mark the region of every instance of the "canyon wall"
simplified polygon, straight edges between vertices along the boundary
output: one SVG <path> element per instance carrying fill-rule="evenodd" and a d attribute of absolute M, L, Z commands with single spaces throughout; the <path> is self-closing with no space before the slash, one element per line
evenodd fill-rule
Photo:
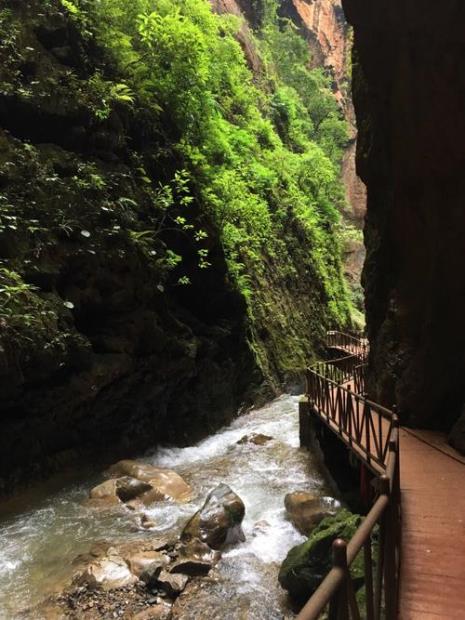
<path fill-rule="evenodd" d="M 464 402 L 465 336 L 461 325 L 465 311 L 465 211 L 464 207 L 465 75 L 462 68 L 465 55 L 465 6 L 455 0 L 445 0 L 440 6 L 415 0 L 406 3 L 400 0 L 364 2 L 360 0 L 343 0 L 346 14 L 355 31 L 354 94 L 360 135 L 358 149 L 358 171 L 368 187 L 368 208 L 366 232 L 367 258 L 364 274 L 368 327 L 371 343 L 370 380 L 373 397 L 389 405 L 397 401 L 403 422 L 411 425 L 449 430 L 461 413 Z M 464 449 L 463 422 L 461 436 L 459 422 L 451 440 Z"/>
<path fill-rule="evenodd" d="M 265 239 L 267 246 L 275 240 L 281 251 L 268 254 L 266 244 L 256 260 L 227 256 L 220 221 L 198 188 L 205 176 L 192 174 L 186 190 L 178 173 L 189 164 L 176 147 L 178 140 L 171 109 L 161 110 L 126 86 L 130 75 L 119 69 L 113 55 L 90 34 L 86 13 L 77 17 L 58 0 L 6 1 L 0 12 L 0 494 L 15 490 L 21 484 L 91 459 L 124 457 L 163 442 L 192 443 L 229 421 L 239 410 L 277 394 L 287 384 L 298 381 L 302 370 L 322 345 L 326 328 L 334 321 L 330 304 L 345 303 L 340 264 L 328 234 L 335 283 L 342 292 L 331 300 L 312 256 L 312 231 L 305 230 L 290 207 Z M 246 23 L 238 35 L 251 68 L 259 61 Z M 225 0 L 216 4 L 218 10 L 234 10 L 238 6 Z M 199 251 L 209 259 L 205 269 L 199 265 Z M 246 268 L 240 289 L 237 273 Z M 190 208 L 180 208 L 185 197 Z M 222 153 L 219 145 L 217 159 L 221 163 Z"/>
<path fill-rule="evenodd" d="M 363 229 L 366 210 L 366 189 L 364 183 L 357 174 L 355 162 L 357 133 L 350 82 L 352 38 L 349 25 L 346 20 L 340 0 L 283 0 L 280 5 L 280 14 L 292 20 L 298 27 L 309 43 L 313 66 L 326 68 L 333 77 L 333 89 L 349 125 L 350 139 L 343 158 L 342 169 L 342 178 L 345 189 L 347 206 L 343 213 L 346 224 L 355 227 L 354 235 L 348 234 L 344 246 L 345 258 L 344 263 L 345 275 L 356 297 L 355 302 L 361 304 L 362 295 L 359 291 L 360 278 L 365 258 L 365 248 L 361 237 L 355 231 Z"/>

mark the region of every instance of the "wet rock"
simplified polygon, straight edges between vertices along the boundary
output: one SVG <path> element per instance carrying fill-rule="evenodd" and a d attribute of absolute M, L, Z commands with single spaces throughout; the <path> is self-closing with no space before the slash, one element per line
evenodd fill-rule
<path fill-rule="evenodd" d="M 82 502 L 83 506 L 88 508 L 100 510 L 109 510 L 121 505 L 122 503 L 117 496 L 105 496 L 107 497 L 93 498 L 88 498 Z"/>
<path fill-rule="evenodd" d="M 99 499 L 114 498 L 118 500 L 120 499 L 117 497 L 116 488 L 116 480 L 109 480 L 98 485 L 91 490 L 89 495 L 91 499 Z"/>
<path fill-rule="evenodd" d="M 125 503 L 126 502 L 134 501 L 139 497 L 152 490 L 152 486 L 150 484 L 129 476 L 122 477 L 108 480 L 93 488 L 90 492 L 90 498 L 94 500 L 104 500 L 107 502 L 113 502 L 117 503 L 115 499 Z"/>
<path fill-rule="evenodd" d="M 172 604 L 162 601 L 140 612 L 133 616 L 133 620 L 169 620 L 172 616 Z"/>
<path fill-rule="evenodd" d="M 153 573 L 154 567 L 159 567 L 160 570 L 168 564 L 170 560 L 166 555 L 161 552 L 155 551 L 141 551 L 124 558 L 131 572 L 136 576 L 144 581 L 146 580 L 140 577 L 146 570 Z"/>
<path fill-rule="evenodd" d="M 332 544 L 335 539 L 340 538 L 349 541 L 363 520 L 360 516 L 343 509 L 337 515 L 325 518 L 313 531 L 306 542 L 291 549 L 281 566 L 279 574 L 279 582 L 283 588 L 287 590 L 292 598 L 300 601 L 308 599 L 318 586 L 332 567 Z M 361 554 L 352 565 L 351 572 L 356 590 L 363 584 L 363 558 Z"/>
<path fill-rule="evenodd" d="M 138 499 L 134 499 L 127 502 L 126 503 L 126 507 L 130 510 L 136 512 L 142 512 L 146 507 L 144 503 Z"/>
<path fill-rule="evenodd" d="M 169 571 L 174 574 L 178 574 L 178 573 L 192 577 L 195 576 L 205 576 L 209 573 L 213 566 L 211 561 L 192 558 L 182 558 L 174 562 Z"/>
<path fill-rule="evenodd" d="M 127 560 L 132 556 L 138 553 L 142 553 L 154 551 L 163 552 L 167 555 L 173 552 L 178 541 L 167 535 L 168 536 L 152 537 L 148 539 L 135 540 L 117 545 L 113 545 L 120 556 Z"/>
<path fill-rule="evenodd" d="M 155 527 L 156 527 L 156 523 L 152 520 L 145 514 L 142 514 L 141 519 L 141 526 L 145 529 L 151 529 Z"/>
<path fill-rule="evenodd" d="M 249 443 L 257 445 L 262 446 L 269 442 L 273 440 L 273 437 L 262 434 L 252 433 L 252 434 L 244 436 L 236 443 L 240 445 Z"/>
<path fill-rule="evenodd" d="M 270 528 L 270 524 L 265 520 L 261 520 L 261 521 L 256 522 L 253 527 L 253 535 L 256 536 L 260 534 L 266 533 L 266 531 Z"/>
<path fill-rule="evenodd" d="M 102 541 L 98 541 L 91 545 L 90 550 L 86 553 L 81 554 L 74 558 L 71 564 L 79 570 L 81 570 L 89 564 L 93 562 L 97 559 L 102 558 L 107 555 L 110 549 L 114 549 L 110 542 Z"/>
<path fill-rule="evenodd" d="M 108 555 L 91 563 L 86 569 L 74 578 L 73 584 L 79 586 L 86 586 L 91 589 L 100 588 L 107 590 L 116 589 L 133 584 L 137 581 L 137 577 L 131 573 L 125 561 L 118 555 L 110 549 Z"/>
<path fill-rule="evenodd" d="M 126 502 L 136 499 L 148 491 L 152 488 L 150 484 L 128 476 L 116 479 L 117 495 L 121 501 Z"/>
<path fill-rule="evenodd" d="M 205 561 L 215 565 L 221 557 L 221 553 L 217 550 L 214 550 L 205 543 L 195 538 L 185 542 L 181 542 L 176 548 L 177 557 L 181 559 L 192 559 Z"/>
<path fill-rule="evenodd" d="M 307 535 L 326 517 L 334 515 L 341 507 L 340 503 L 336 500 L 330 497 L 320 497 L 311 493 L 300 491 L 287 494 L 284 501 L 288 518 L 293 524 L 302 534 Z"/>
<path fill-rule="evenodd" d="M 206 576 L 217 563 L 221 556 L 220 552 L 212 549 L 205 543 L 197 539 L 193 539 L 187 542 L 183 542 L 176 547 L 176 551 L 177 557 L 171 565 L 169 569 L 171 573 L 181 573 L 190 576 Z"/>
<path fill-rule="evenodd" d="M 163 590 L 167 595 L 172 597 L 176 597 L 183 591 L 186 586 L 189 579 L 188 575 L 180 574 L 170 573 L 164 570 L 162 570 L 156 579 L 153 583 L 157 587 Z"/>
<path fill-rule="evenodd" d="M 245 537 L 241 527 L 241 524 L 245 514 L 245 507 L 240 497 L 227 485 L 221 484 L 210 492 L 203 506 L 187 523 L 181 535 L 181 541 L 189 541 L 196 538 L 205 543 L 213 549 L 220 549 L 225 545 L 244 541 Z"/>
<path fill-rule="evenodd" d="M 149 587 L 156 587 L 158 579 L 164 567 L 164 563 L 157 562 L 153 562 L 146 566 L 142 571 L 139 576 L 141 581 L 142 581 Z"/>
<path fill-rule="evenodd" d="M 179 474 L 172 470 L 160 468 L 147 464 L 129 460 L 123 460 L 112 466 L 109 471 L 110 475 L 117 477 L 124 476 L 128 476 L 150 485 L 150 489 L 138 497 L 146 506 L 156 501 L 171 500 L 175 500 L 181 502 L 187 502 L 191 500 L 193 495 L 192 489 L 183 479 Z"/>

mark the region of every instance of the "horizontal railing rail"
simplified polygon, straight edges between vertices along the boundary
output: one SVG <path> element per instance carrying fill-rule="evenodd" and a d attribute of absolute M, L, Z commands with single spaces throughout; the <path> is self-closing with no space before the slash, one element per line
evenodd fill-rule
<path fill-rule="evenodd" d="M 351 384 L 345 386 L 321 374 L 313 367 L 307 370 L 307 393 L 313 410 L 340 438 L 347 446 L 357 452 L 376 473 L 383 473 L 393 426 L 393 412 L 371 401 L 352 390 Z M 330 374 L 335 373 L 331 369 Z"/>
<path fill-rule="evenodd" d="M 400 555 L 400 496 L 399 465 L 399 421 L 396 413 L 366 398 L 365 393 L 365 364 L 360 362 L 361 357 L 356 353 L 343 363 L 339 358 L 326 363 L 317 364 L 307 370 L 307 398 L 311 413 L 318 416 L 348 447 L 375 476 L 376 497 L 368 513 L 349 542 L 338 539 L 333 542 L 333 567 L 298 615 L 297 620 L 317 620 L 323 612 L 327 610 L 329 620 L 358 620 L 362 618 L 369 620 L 394 620 L 397 616 Z M 358 597 L 351 573 L 351 566 L 363 552 L 364 597 Z"/>
<path fill-rule="evenodd" d="M 360 363 L 360 358 L 356 355 L 344 355 L 343 357 L 339 357 L 325 362 L 321 361 L 314 364 L 311 368 L 313 370 L 322 376 L 338 383 L 345 384 L 349 382 L 354 382 L 355 376 L 360 374 L 359 366 L 360 367 L 364 365 Z"/>
<path fill-rule="evenodd" d="M 327 348 L 334 349 L 338 349 L 346 352 L 352 355 L 357 355 L 361 360 L 365 360 L 367 358 L 369 349 L 368 342 L 365 338 L 359 338 L 346 333 L 335 330 L 327 331 L 326 342 Z"/>

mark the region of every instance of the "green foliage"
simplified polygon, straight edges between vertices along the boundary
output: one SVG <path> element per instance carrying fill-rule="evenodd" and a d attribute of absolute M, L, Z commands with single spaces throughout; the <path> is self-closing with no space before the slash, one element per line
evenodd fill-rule
<path fill-rule="evenodd" d="M 125 83 L 115 83 L 109 80 L 105 80 L 100 72 L 96 72 L 88 81 L 89 93 L 89 104 L 96 118 L 100 120 L 104 120 L 109 118 L 112 108 L 115 103 L 119 103 L 127 105 L 134 105 L 134 95 L 131 89 Z"/>
<path fill-rule="evenodd" d="M 282 587 L 288 591 L 292 598 L 298 601 L 307 600 L 318 587 L 332 567 L 331 554 L 331 548 L 334 541 L 339 538 L 349 542 L 363 521 L 361 516 L 342 509 L 336 515 L 324 518 L 316 528 L 312 530 L 307 541 L 291 549 L 281 566 L 279 574 L 279 581 Z M 364 569 L 361 554 L 359 554 L 353 563 L 350 570 L 356 592 L 363 585 Z"/>
<path fill-rule="evenodd" d="M 136 0 L 129 5 L 124 0 L 101 0 L 98 4 L 80 0 L 80 9 L 93 26 L 96 38 L 111 55 L 120 75 L 118 83 L 113 86 L 97 72 L 90 80 L 91 89 L 99 94 L 100 106 L 94 105 L 96 117 L 107 118 L 120 93 L 125 103 L 150 109 L 156 118 L 167 127 L 190 175 L 193 195 L 205 205 L 219 226 L 230 272 L 245 296 L 249 298 L 253 314 L 253 286 L 249 275 L 263 272 L 263 256 L 275 257 L 287 269 L 289 246 L 295 242 L 286 232 L 293 220 L 308 238 L 308 261 L 322 282 L 330 320 L 343 323 L 348 317 L 347 298 L 340 268 L 337 234 L 338 206 L 344 199 L 338 179 L 338 167 L 342 149 L 347 139 L 347 130 L 329 86 L 329 80 L 321 70 L 310 70 L 307 43 L 290 23 L 276 18 L 276 0 L 257 1 L 252 8 L 258 12 L 263 26 L 258 36 L 269 84 L 264 90 L 256 87 L 235 34 L 240 25 L 235 17 L 214 15 L 207 0 Z M 198 254 L 200 268 L 209 266 L 205 250 L 200 248 Z M 180 213 L 174 223 L 181 229 L 191 226 Z"/>
<path fill-rule="evenodd" d="M 330 77 L 325 74 L 322 68 L 310 69 L 310 56 L 307 42 L 298 32 L 295 26 L 288 20 L 277 20 L 275 11 L 275 19 L 269 19 L 261 34 L 261 43 L 264 56 L 268 61 L 268 65 L 271 75 L 278 84 L 286 85 L 287 89 L 284 96 L 294 109 L 290 122 L 304 124 L 304 135 L 310 139 L 317 142 L 336 165 L 340 163 L 343 148 L 348 141 L 348 128 L 330 88 Z"/>
<path fill-rule="evenodd" d="M 48 328 L 55 323 L 57 316 L 40 297 L 35 294 L 37 288 L 23 281 L 20 275 L 0 261 L 0 327 L 13 330 L 22 339 L 31 339 L 26 334 L 34 330 Z"/>
<path fill-rule="evenodd" d="M 143 153 L 129 141 L 121 145 L 128 168 L 104 167 L 97 162 L 72 159 L 56 164 L 62 153 L 44 159 L 36 148 L 23 143 L 15 161 L 0 162 L 0 174 L 34 179 L 35 187 L 25 187 L 14 197 L 5 195 L 0 203 L 0 233 L 25 235 L 28 239 L 27 262 L 45 257 L 62 237 L 69 239 L 82 253 L 99 254 L 103 238 L 119 257 L 134 249 L 154 269 L 154 285 L 161 293 L 167 285 L 189 285 L 177 239 L 184 238 L 200 272 L 212 264 L 211 245 L 219 240 L 223 248 L 231 280 L 245 297 L 252 326 L 256 317 L 273 317 L 279 325 L 283 317 L 262 294 L 272 278 L 276 287 L 294 289 L 301 277 L 312 281 L 318 325 L 348 321 L 350 306 L 341 271 L 338 208 L 344 201 L 338 174 L 341 150 L 348 136 L 328 79 L 322 70 L 310 70 L 307 44 L 291 24 L 276 17 L 276 0 L 253 0 L 252 7 L 257 17 L 256 45 L 263 62 L 263 76 L 252 75 L 236 36 L 241 24 L 236 17 L 213 14 L 209 0 L 43 0 L 44 11 L 58 12 L 70 21 L 99 62 L 84 61 L 82 74 L 60 63 L 50 75 L 24 81 L 20 68 L 33 52 L 21 47 L 22 34 L 12 25 L 10 12 L 0 10 L 0 27 L 8 78 L 0 89 L 23 100 L 39 101 L 42 108 L 56 110 L 56 101 L 76 118 L 90 117 L 89 134 L 107 137 L 116 126 L 135 127 L 140 142 L 151 146 Z M 34 204 L 35 196 L 44 196 L 44 203 Z"/>

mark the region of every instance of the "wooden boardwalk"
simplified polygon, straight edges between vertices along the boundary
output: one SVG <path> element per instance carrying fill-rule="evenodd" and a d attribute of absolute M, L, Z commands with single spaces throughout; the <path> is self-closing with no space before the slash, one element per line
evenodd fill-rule
<path fill-rule="evenodd" d="M 388 480 L 391 492 L 380 492 L 366 518 L 346 547 L 337 546 L 337 554 L 342 548 L 351 549 L 351 561 L 369 538 L 375 524 L 379 524 L 382 538 L 387 543 L 380 547 L 380 565 L 385 576 L 378 581 L 373 595 L 372 562 L 365 563 L 365 578 L 371 594 L 367 598 L 367 610 L 359 610 L 355 600 L 349 601 L 350 577 L 345 572 L 346 595 L 338 571 L 346 566 L 347 558 L 338 561 L 298 616 L 299 620 L 316 620 L 331 601 L 334 617 L 349 618 L 367 617 L 374 618 L 384 617 L 379 601 L 385 600 L 385 616 L 391 620 L 396 617 L 402 620 L 465 620 L 465 458 L 448 445 L 444 434 L 400 427 L 396 409 L 389 410 L 369 400 L 365 393 L 364 365 L 369 347 L 367 341 L 336 331 L 328 332 L 327 350 L 336 350 L 347 356 L 315 364 L 307 370 L 307 397 L 311 412 L 330 428 L 377 478 L 380 490 Z M 396 601 L 397 583 L 400 598 Z"/>
<path fill-rule="evenodd" d="M 401 555 L 399 583 L 398 619 L 403 620 L 465 620 L 465 458 L 448 445 L 444 435 L 436 432 L 409 429 L 401 427 L 399 437 L 401 512 Z M 340 365 L 341 359 L 315 365 L 316 371 L 309 369 L 308 382 L 310 399 L 313 403 L 314 411 L 319 411 L 320 419 L 365 463 L 368 453 L 378 455 L 378 462 L 371 461 L 371 467 L 379 474 L 383 473 L 384 452 L 374 449 L 389 442 L 392 416 L 385 416 L 378 404 L 370 404 L 367 418 L 363 403 L 371 402 L 350 391 L 350 386 L 355 387 L 353 377 L 348 380 L 351 370 L 350 365 L 334 372 L 333 364 Z M 357 349 L 350 341 L 333 347 L 353 356 Z M 306 620 L 316 615 L 301 615 Z"/>
<path fill-rule="evenodd" d="M 404 620 L 465 620 L 465 459 L 453 451 L 440 433 L 413 432 L 402 428 L 400 438 L 400 474 L 402 505 L 402 550 L 400 583 L 399 619 Z"/>

